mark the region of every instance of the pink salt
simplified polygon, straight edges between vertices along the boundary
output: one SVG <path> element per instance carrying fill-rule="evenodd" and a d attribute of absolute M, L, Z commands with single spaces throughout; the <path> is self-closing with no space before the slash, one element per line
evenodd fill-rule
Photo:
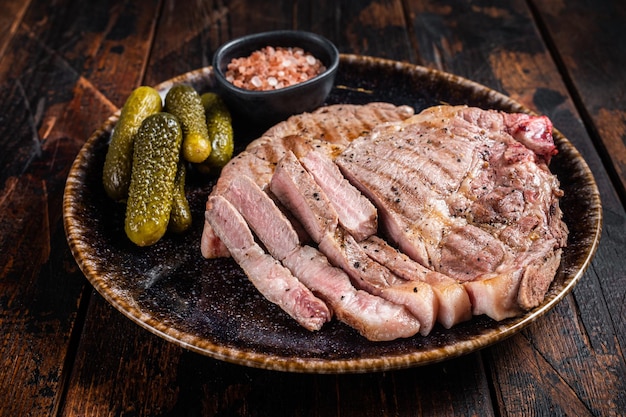
<path fill-rule="evenodd" d="M 257 91 L 278 89 L 296 84 L 310 79 L 322 73 L 326 69 L 320 60 L 300 48 L 294 47 L 285 48 L 268 46 L 252 53 L 249 57 L 234 58 L 228 65 L 226 73 L 226 79 L 237 87 Z"/>

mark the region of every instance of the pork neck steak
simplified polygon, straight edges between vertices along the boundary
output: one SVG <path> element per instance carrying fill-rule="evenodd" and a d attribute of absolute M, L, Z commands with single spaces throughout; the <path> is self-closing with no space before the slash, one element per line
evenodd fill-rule
<path fill-rule="evenodd" d="M 447 328 L 483 313 L 498 321 L 519 314 L 540 304 L 559 266 L 562 248 L 566 245 L 568 231 L 559 208 L 560 189 L 558 181 L 547 167 L 555 152 L 550 121 L 545 117 L 489 111 L 462 106 L 436 106 L 414 116 L 411 108 L 382 103 L 363 105 L 339 105 L 296 116 L 271 128 L 226 165 L 208 200 L 201 250 L 204 257 L 233 256 L 259 290 L 308 329 L 315 330 L 332 314 L 373 341 L 428 334 L 437 322 Z M 296 288 L 295 278 L 311 291 L 294 302 L 293 296 L 281 300 L 276 282 Z M 329 306 L 326 311 L 314 297 L 319 297 Z"/>
<path fill-rule="evenodd" d="M 474 315 L 486 314 L 497 320 L 513 316 L 538 305 L 543 299 L 560 263 L 561 250 L 566 244 L 568 232 L 559 207 L 559 199 L 562 195 L 557 178 L 548 169 L 549 158 L 557 152 L 551 136 L 552 126 L 547 117 L 535 117 L 523 114 L 510 114 L 467 107 L 438 106 L 429 109 L 404 121 L 375 128 L 370 134 L 353 141 L 335 161 L 347 178 L 375 203 L 378 208 L 383 235 L 403 252 L 424 266 L 463 283 L 470 296 Z"/>

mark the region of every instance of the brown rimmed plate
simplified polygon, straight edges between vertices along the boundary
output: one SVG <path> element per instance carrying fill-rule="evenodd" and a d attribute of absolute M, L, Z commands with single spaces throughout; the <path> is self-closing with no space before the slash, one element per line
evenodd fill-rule
<path fill-rule="evenodd" d="M 64 198 L 64 223 L 69 244 L 76 261 L 89 281 L 108 302 L 140 326 L 187 349 L 222 360 L 243 365 L 283 371 L 322 373 L 368 372 L 412 367 L 449 359 L 486 347 L 516 333 L 554 307 L 575 285 L 589 265 L 599 243 L 602 222 L 599 192 L 588 166 L 573 145 L 557 131 L 554 136 L 560 153 L 551 162 L 551 170 L 558 175 L 565 194 L 561 204 L 570 232 L 568 246 L 564 251 L 561 266 L 545 300 L 540 306 L 520 317 L 499 322 L 481 316 L 447 330 L 437 326 L 427 338 L 421 336 L 389 342 L 368 342 L 353 330 L 335 320 L 314 334 L 300 327 L 277 307 L 260 296 L 232 259 L 205 260 L 199 250 L 205 202 L 215 180 L 190 174 L 187 190 L 194 217 L 192 230 L 180 236 L 169 234 L 156 244 L 146 248 L 138 248 L 126 238 L 123 228 L 125 207 L 108 199 L 101 184 L 101 173 L 110 133 L 117 119 L 115 113 L 87 141 L 77 157 L 68 176 Z M 327 103 L 362 103 L 380 101 L 411 105 L 418 111 L 435 104 L 464 104 L 513 112 L 529 112 L 526 108 L 503 95 L 466 79 L 418 66 L 375 58 L 343 54 L 335 85 Z M 211 90 L 214 82 L 211 68 L 204 68 L 176 77 L 156 87 L 164 94 L 173 84 L 183 82 L 193 85 L 200 92 Z M 266 127 L 253 126 L 235 115 L 235 135 L 240 148 Z"/>

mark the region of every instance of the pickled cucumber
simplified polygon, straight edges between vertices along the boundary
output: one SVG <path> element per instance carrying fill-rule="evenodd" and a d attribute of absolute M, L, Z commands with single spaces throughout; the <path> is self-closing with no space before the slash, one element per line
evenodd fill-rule
<path fill-rule="evenodd" d="M 173 201 L 176 175 L 180 158 L 180 152 L 182 141 L 182 129 L 176 117 L 168 113 L 162 112 L 148 116 L 142 123 L 135 137 L 132 172 L 127 202 L 125 224 L 125 231 L 130 240 L 141 247 L 154 244 L 165 234 L 169 222 Z"/>
<path fill-rule="evenodd" d="M 119 119 L 112 133 L 103 168 L 103 185 L 108 196 L 117 201 L 123 200 L 127 198 L 131 175 L 134 136 L 138 130 L 142 122 L 147 116 L 162 111 L 162 99 L 156 90 L 147 86 L 141 86 L 134 90 L 127 99 L 121 111 Z"/>
<path fill-rule="evenodd" d="M 205 112 L 209 138 L 211 142 L 212 151 L 205 163 L 214 168 L 220 169 L 231 159 L 234 147 L 234 141 L 231 115 L 224 101 L 216 93 L 203 93 L 201 99 Z"/>
<path fill-rule="evenodd" d="M 165 98 L 165 111 L 172 114 L 177 117 L 180 122 L 183 132 L 182 156 L 189 162 L 198 163 L 202 162 L 208 158 L 212 150 L 205 118 L 204 108 L 201 101 L 200 96 L 194 88 L 188 85 L 182 84 L 177 84 L 170 89 Z"/>
<path fill-rule="evenodd" d="M 175 233 L 182 233 L 188 229 L 192 222 L 191 210 L 185 194 L 186 168 L 184 161 L 179 161 L 178 168 L 175 179 L 175 184 L 173 194 L 173 199 L 168 229 Z"/>

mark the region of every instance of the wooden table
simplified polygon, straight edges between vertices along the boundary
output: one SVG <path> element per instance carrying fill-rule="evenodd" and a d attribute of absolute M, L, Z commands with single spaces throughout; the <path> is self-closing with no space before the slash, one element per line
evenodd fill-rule
<path fill-rule="evenodd" d="M 138 2 L 1 0 L 0 5 L 0 370 L 0 415 L 7 416 L 401 416 L 418 415 L 527 416 L 531 415 L 606 416 L 626 415 L 626 237 L 626 30 L 626 7 L 621 0 L 437 1 L 410 0 L 224 1 L 180 2 L 155 0 Z M 122 315 L 95 292 L 76 264 L 67 243 L 63 225 L 62 200 L 66 176 L 83 143 L 139 84 L 153 85 L 182 73 L 209 65 L 214 50 L 225 41 L 244 34 L 283 28 L 295 28 L 317 32 L 334 41 L 340 52 L 376 56 L 423 65 L 466 77 L 503 93 L 550 118 L 582 154 L 592 170 L 602 195 L 604 222 L 601 243 L 592 264 L 571 294 L 540 320 L 502 343 L 458 358 L 413 369 L 349 375 L 315 375 L 269 371 L 222 362 L 186 350 L 148 332 Z"/>

